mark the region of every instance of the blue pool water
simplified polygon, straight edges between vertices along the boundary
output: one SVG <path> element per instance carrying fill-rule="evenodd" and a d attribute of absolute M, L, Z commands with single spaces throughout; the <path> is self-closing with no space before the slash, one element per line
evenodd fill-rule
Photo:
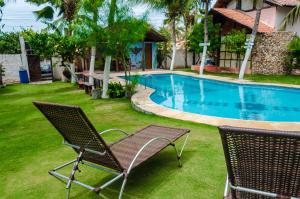
<path fill-rule="evenodd" d="M 160 105 L 170 108 L 178 110 L 197 114 L 227 118 L 250 120 L 271 121 L 300 122 L 300 89 L 271 86 L 255 85 L 245 85 L 212 80 L 210 80 L 175 74 L 162 74 L 158 75 L 146 75 L 139 77 L 139 83 L 152 88 L 156 91 L 150 96 L 151 100 Z"/>

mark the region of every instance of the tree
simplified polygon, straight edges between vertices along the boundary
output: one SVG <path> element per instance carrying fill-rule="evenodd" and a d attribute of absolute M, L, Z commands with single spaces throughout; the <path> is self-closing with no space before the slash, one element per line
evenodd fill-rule
<path fill-rule="evenodd" d="M 208 46 L 208 52 L 209 56 L 213 57 L 217 57 L 217 53 L 216 53 L 220 48 L 220 29 L 221 25 L 219 24 L 214 24 L 212 18 L 213 17 L 209 15 L 207 23 L 208 33 L 210 36 L 210 46 Z M 196 53 L 200 55 L 200 53 L 204 51 L 203 50 L 204 46 L 200 46 L 199 43 L 203 42 L 204 38 L 204 24 L 205 23 L 201 22 L 200 23 L 196 23 L 193 28 L 191 34 L 190 32 L 188 39 L 189 41 L 188 45 L 190 51 L 191 50 Z M 197 63 L 199 62 L 199 58 L 196 62 Z"/>
<path fill-rule="evenodd" d="M 71 24 L 71 23 L 76 17 L 76 15 L 80 7 L 80 0 L 49 0 L 51 1 L 45 0 L 27 0 L 27 2 L 33 3 L 39 6 L 44 5 L 46 5 L 41 9 L 33 12 L 37 16 L 37 20 L 40 20 L 45 23 L 51 28 L 55 30 L 65 31 L 65 34 L 70 35 L 71 35 L 71 33 L 68 29 Z M 54 19 L 57 12 L 57 19 L 54 20 Z"/>
<path fill-rule="evenodd" d="M 188 36 L 190 32 L 192 27 L 194 24 L 198 14 L 197 13 L 198 2 L 193 0 L 185 0 L 183 12 L 184 29 L 185 27 L 184 33 L 184 37 L 185 43 L 184 41 L 185 49 L 185 67 L 188 67 L 188 60 L 187 62 L 188 56 Z"/>
<path fill-rule="evenodd" d="M 247 49 L 242 64 L 239 75 L 239 78 L 240 80 L 244 78 L 244 76 L 247 66 L 248 61 L 251 55 L 253 47 L 258 30 L 260 19 L 261 13 L 261 9 L 262 11 L 264 1 L 262 0 L 254 0 L 253 2 L 256 7 L 256 15 L 253 28 L 252 29 L 252 33 L 249 40 L 247 45 Z"/>
<path fill-rule="evenodd" d="M 54 44 L 55 39 L 55 35 L 44 31 L 45 32 L 38 33 L 31 30 L 28 30 L 24 32 L 21 34 L 25 37 L 24 38 L 36 55 L 40 56 L 40 58 L 45 59 L 49 59 L 51 62 L 51 59 L 55 52 L 55 42 Z"/>
<path fill-rule="evenodd" d="M 111 63 L 111 55 L 112 54 L 108 53 L 105 58 L 105 62 L 103 78 L 103 83 L 102 98 L 108 98 L 109 96 L 107 95 L 109 80 L 110 69 Z M 108 24 L 108 30 L 112 30 L 113 25 L 115 20 L 115 16 L 117 7 L 117 0 L 111 0 L 110 7 L 109 6 Z"/>
<path fill-rule="evenodd" d="M 88 40 L 91 45 L 91 55 L 89 71 L 90 76 L 89 77 L 89 84 L 93 84 L 93 79 L 92 75 L 94 72 L 95 65 L 96 49 L 97 40 L 99 40 L 99 38 L 94 36 L 99 32 L 99 33 L 103 32 L 101 31 L 102 27 L 98 24 L 99 18 L 99 9 L 103 4 L 104 0 L 85 0 L 84 2 L 83 0 L 83 5 L 84 15 L 79 16 L 79 18 L 82 18 L 83 23 L 87 24 L 88 34 Z M 89 15 L 91 15 L 91 18 L 89 18 Z M 80 24 L 83 25 L 85 25 L 84 24 Z"/>
<path fill-rule="evenodd" d="M 209 41 L 208 36 L 208 12 L 209 8 L 210 0 L 205 0 L 204 3 L 205 3 L 204 16 L 204 38 L 203 49 L 201 62 L 200 69 L 200 75 L 203 75 L 204 68 L 206 59 L 208 44 Z"/>
<path fill-rule="evenodd" d="M 164 36 L 167 40 L 166 42 L 159 42 L 157 45 L 157 55 L 158 65 L 162 67 L 163 65 L 166 69 L 167 67 L 167 59 L 172 57 L 169 56 L 169 55 L 172 49 L 172 45 L 170 41 L 171 40 L 171 36 L 169 31 L 165 26 L 163 26 L 159 28 L 159 33 Z"/>
<path fill-rule="evenodd" d="M 300 1 L 288 14 L 284 19 L 281 25 L 281 29 L 286 29 L 286 26 L 290 24 L 290 25 L 294 25 L 295 21 L 296 23 L 298 19 L 299 21 L 300 15 Z"/>
<path fill-rule="evenodd" d="M 171 26 L 172 48 L 172 58 L 170 68 L 170 70 L 174 70 L 174 66 L 176 54 L 176 22 L 183 12 L 185 0 L 142 0 L 143 3 L 146 3 L 150 5 L 153 9 L 164 10 L 165 10 L 166 17 L 167 17 L 170 22 Z"/>
<path fill-rule="evenodd" d="M 102 98 L 108 98 L 107 92 L 109 80 L 110 67 L 111 63 L 111 58 L 114 57 L 118 60 L 120 60 L 125 68 L 125 73 L 129 68 L 128 64 L 130 45 L 135 42 L 143 40 L 146 32 L 148 30 L 148 26 L 145 19 L 138 19 L 133 17 L 133 13 L 129 6 L 129 4 L 125 3 L 118 3 L 118 7 L 116 0 L 112 0 L 109 6 L 108 25 L 105 29 L 105 39 L 101 46 L 103 54 L 106 56 L 105 61 L 104 73 L 103 78 L 103 83 Z"/>
<path fill-rule="evenodd" d="M 2 7 L 4 7 L 5 3 L 4 4 L 4 0 L 0 0 L 0 23 L 2 20 L 2 13 L 3 15 L 2 11 Z"/>

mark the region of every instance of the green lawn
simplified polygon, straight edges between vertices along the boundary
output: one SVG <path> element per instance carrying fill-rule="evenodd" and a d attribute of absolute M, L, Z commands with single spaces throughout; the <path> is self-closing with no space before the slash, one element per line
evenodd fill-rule
<path fill-rule="evenodd" d="M 1 160 L 0 169 L 1 173 L 0 198 L 65 198 L 65 189 L 63 184 L 46 172 L 63 162 L 75 158 L 75 152 L 61 144 L 62 138 L 37 109 L 32 105 L 32 101 L 36 100 L 69 104 L 80 105 L 99 131 L 113 127 L 125 129 L 126 131 L 133 132 L 146 125 L 157 124 L 187 128 L 191 129 L 191 136 L 183 156 L 183 167 L 179 168 L 172 148 L 168 148 L 135 170 L 131 175 L 125 189 L 124 198 L 153 198 L 157 199 L 168 198 L 194 198 L 209 199 L 222 197 L 226 172 L 224 159 L 220 139 L 217 129 L 211 126 L 153 116 L 134 111 L 131 107 L 130 101 L 125 99 L 107 100 L 93 100 L 82 91 L 67 83 L 58 82 L 47 85 L 10 85 L 0 91 L 0 156 Z M 77 178 L 93 185 L 97 185 L 110 176 L 90 168 L 82 167 L 82 171 Z M 94 193 L 74 184 L 71 192 L 72 198 L 103 198 Z M 117 182 L 101 192 L 106 198 L 116 198 L 121 182 Z M 117 133 L 106 139 L 111 140 L 118 138 Z"/>
<path fill-rule="evenodd" d="M 274 83 L 291 84 L 300 85 L 300 78 L 299 76 L 285 75 L 265 75 L 255 74 L 247 75 L 246 73 L 245 78 L 247 80 L 249 80 L 257 82 L 268 83 Z M 238 74 L 230 73 L 224 73 L 208 72 L 204 72 L 204 74 L 218 76 L 234 78 L 238 78 Z M 188 68 L 186 69 L 182 68 L 184 69 L 178 69 L 176 70 L 182 71 L 195 73 L 199 73 L 198 71 L 192 70 Z"/>

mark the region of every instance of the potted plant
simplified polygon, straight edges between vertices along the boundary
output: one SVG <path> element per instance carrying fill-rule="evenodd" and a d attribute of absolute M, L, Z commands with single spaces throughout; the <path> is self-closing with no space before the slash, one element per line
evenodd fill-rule
<path fill-rule="evenodd" d="M 95 99 L 100 99 L 101 98 L 102 88 L 95 88 L 97 89 L 93 89 L 92 92 L 92 98 Z"/>

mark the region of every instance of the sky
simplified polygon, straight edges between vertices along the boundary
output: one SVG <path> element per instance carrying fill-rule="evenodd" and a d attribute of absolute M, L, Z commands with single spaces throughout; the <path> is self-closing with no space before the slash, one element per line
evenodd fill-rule
<path fill-rule="evenodd" d="M 32 29 L 37 31 L 45 27 L 46 26 L 42 23 L 36 20 L 35 15 L 34 17 L 33 11 L 38 10 L 40 8 L 35 5 L 25 2 L 25 0 L 16 0 L 14 1 L 9 1 L 5 6 L 3 9 L 3 13 L 2 22 L 0 23 L 4 24 L 4 26 L 3 31 L 7 31 L 8 32 L 21 30 L 23 28 L 32 28 Z M 153 26 L 157 28 L 161 26 L 163 23 L 164 18 L 164 14 L 160 12 L 156 11 L 151 11 L 148 16 L 148 20 Z M 143 5 L 141 5 L 133 7 L 134 12 L 136 16 L 140 16 L 144 14 L 145 12 L 149 10 L 147 6 Z"/>

